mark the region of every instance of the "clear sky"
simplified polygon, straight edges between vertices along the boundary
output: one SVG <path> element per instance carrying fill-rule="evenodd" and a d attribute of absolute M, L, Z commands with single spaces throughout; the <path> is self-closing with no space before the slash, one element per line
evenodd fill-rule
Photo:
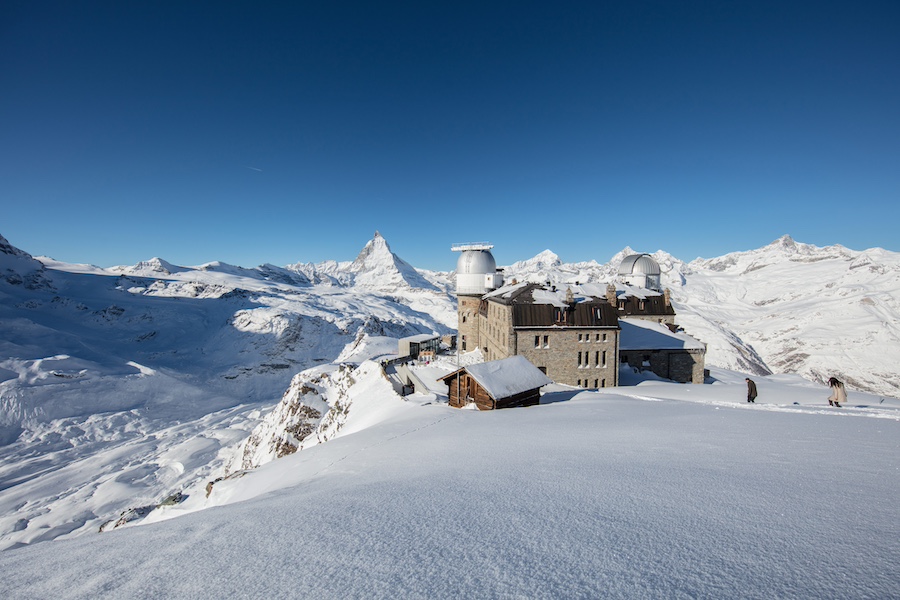
<path fill-rule="evenodd" d="M 877 246 L 900 252 L 900 2 L 685 1 L 461 2 L 51 2 L 6 0 L 0 7 L 0 234 L 29 253 L 102 266 L 130 264 L 156 256 L 187 266 L 217 260 L 244 266 L 352 259 L 378 229 L 399 255 L 419 268 L 454 269 L 453 242 L 490 240 L 499 264 L 526 259 L 549 247 L 566 262 L 595 259 L 603 263 L 626 245 L 649 253 L 661 248 L 684 260 L 761 247 L 784 234 L 820 246 L 839 243 L 857 250 Z"/>

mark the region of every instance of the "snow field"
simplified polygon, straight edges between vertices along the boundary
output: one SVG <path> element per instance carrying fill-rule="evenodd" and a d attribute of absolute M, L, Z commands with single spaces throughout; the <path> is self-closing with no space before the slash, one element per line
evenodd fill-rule
<path fill-rule="evenodd" d="M 893 567 L 900 558 L 900 532 L 893 500 L 900 491 L 900 422 L 894 419 L 783 412 L 657 398 L 653 403 L 617 394 L 580 393 L 566 401 L 489 413 L 454 410 L 442 405 L 409 406 L 377 424 L 273 462 L 238 479 L 219 482 L 210 500 L 227 504 L 157 524 L 0 553 L 1 590 L 15 597 L 251 597 L 301 593 L 307 597 L 482 597 L 486 598 L 633 597 L 805 597 L 886 598 L 900 591 L 900 578 Z"/>

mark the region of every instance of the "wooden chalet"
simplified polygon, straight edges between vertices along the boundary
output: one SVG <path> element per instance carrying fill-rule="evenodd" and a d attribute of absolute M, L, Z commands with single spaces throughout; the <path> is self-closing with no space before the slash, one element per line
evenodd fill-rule
<path fill-rule="evenodd" d="M 523 356 L 516 355 L 503 359 L 467 366 L 445 376 L 440 379 L 448 385 L 449 406 L 460 408 L 472 403 L 480 410 L 488 410 L 521 406 L 529 406 L 538 404 L 540 399 L 540 387 L 553 382 L 549 378 Z"/>

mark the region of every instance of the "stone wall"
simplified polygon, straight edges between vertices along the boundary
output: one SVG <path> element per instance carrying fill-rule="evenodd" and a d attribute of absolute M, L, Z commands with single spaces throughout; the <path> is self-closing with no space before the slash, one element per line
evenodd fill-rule
<path fill-rule="evenodd" d="M 607 329 L 554 327 L 550 328 L 520 329 L 516 331 L 518 354 L 523 356 L 547 374 L 554 382 L 584 388 L 597 388 L 617 386 L 618 364 L 617 357 L 618 329 Z"/>
<path fill-rule="evenodd" d="M 672 350 L 633 350 L 621 352 L 620 361 L 638 370 L 649 370 L 659 376 L 678 382 L 700 384 L 704 383 L 705 353 L 701 350 L 670 349 Z"/>
<path fill-rule="evenodd" d="M 458 295 L 458 332 L 457 343 L 461 351 L 471 352 L 480 346 L 479 333 L 479 326 L 478 311 L 480 303 L 480 296 L 476 296 Z"/>

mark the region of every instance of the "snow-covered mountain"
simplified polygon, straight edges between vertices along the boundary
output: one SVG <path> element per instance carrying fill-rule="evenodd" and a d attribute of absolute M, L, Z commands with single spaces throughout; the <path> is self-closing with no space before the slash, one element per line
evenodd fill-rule
<path fill-rule="evenodd" d="M 132 266 L 104 268 L 39 259 L 0 240 L 0 548 L 109 529 L 158 512 L 157 505 L 204 497 L 207 484 L 378 422 L 383 404 L 372 403 L 371 397 L 399 399 L 367 360 L 394 353 L 398 337 L 419 333 L 446 333 L 457 327 L 452 273 L 418 271 L 395 255 L 377 232 L 354 261 L 247 268 L 216 262 L 194 267 L 175 266 L 158 257 Z M 878 249 L 855 251 L 840 247 L 817 248 L 784 238 L 758 250 L 685 263 L 661 251 L 654 253 L 675 302 L 679 323 L 708 345 L 707 365 L 751 373 L 797 373 L 816 383 L 835 373 L 854 390 L 900 397 L 897 373 L 900 282 L 900 255 Z M 506 278 L 561 284 L 611 281 L 628 247 L 606 262 L 563 263 L 550 250 L 505 268 Z"/>
<path fill-rule="evenodd" d="M 295 374 L 317 365 L 354 361 L 354 354 L 396 353 L 396 338 L 421 333 L 445 333 L 455 328 L 455 306 L 453 297 L 405 271 L 402 284 L 390 269 L 411 269 L 392 255 L 380 235 L 362 253 L 357 266 L 384 276 L 355 285 L 353 271 L 347 271 L 347 286 L 332 281 L 317 285 L 299 271 L 267 265 L 250 269 L 219 263 L 184 268 L 156 258 L 132 266 L 103 269 L 88 265 L 67 265 L 45 258 L 39 261 L 0 238 L 0 490 L 0 548 L 94 530 L 128 509 L 152 506 L 191 483 L 207 479 L 231 458 L 234 443 L 247 436 L 261 408 L 277 402 Z M 393 340 L 393 346 L 379 347 L 379 340 Z M 73 468 L 80 464 L 95 464 L 96 468 Z M 79 507 L 73 516 L 66 507 Z"/>
<path fill-rule="evenodd" d="M 418 270 L 392 252 L 388 243 L 377 230 L 373 238 L 362 249 L 354 261 L 326 261 L 319 263 L 298 263 L 286 266 L 288 270 L 300 274 L 313 283 L 344 286 L 393 292 L 414 289 L 448 291 L 447 275 L 437 274 L 424 270 Z"/>

